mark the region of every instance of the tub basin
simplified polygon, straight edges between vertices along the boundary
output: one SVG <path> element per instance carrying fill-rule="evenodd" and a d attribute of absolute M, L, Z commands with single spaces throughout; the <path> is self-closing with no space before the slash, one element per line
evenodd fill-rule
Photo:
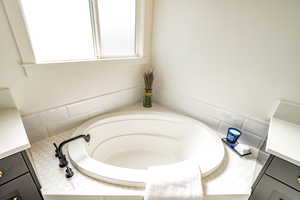
<path fill-rule="evenodd" d="M 210 174 L 221 165 L 224 157 L 224 147 L 220 139 L 213 130 L 201 122 L 185 116 L 169 112 L 133 111 L 128 112 L 114 113 L 97 117 L 87 121 L 76 129 L 74 136 L 81 134 L 90 134 L 91 138 L 89 144 L 82 140 L 78 140 L 68 145 L 68 151 L 72 164 L 80 171 L 86 175 L 102 181 L 129 186 L 144 187 L 147 175 L 147 168 L 151 166 L 170 164 L 186 160 L 192 160 L 198 164 L 204 177 Z"/>

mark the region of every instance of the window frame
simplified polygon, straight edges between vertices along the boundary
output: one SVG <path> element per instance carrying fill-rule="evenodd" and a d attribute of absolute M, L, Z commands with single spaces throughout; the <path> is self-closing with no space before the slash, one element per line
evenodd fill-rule
<path fill-rule="evenodd" d="M 146 33 L 145 29 L 150 27 L 150 22 L 151 18 L 149 14 L 152 10 L 151 4 L 149 0 L 136 0 L 135 43 L 135 56 L 123 56 L 103 57 L 101 53 L 101 49 L 100 26 L 98 8 L 98 0 L 88 0 L 89 2 L 91 19 L 91 23 L 94 41 L 93 40 L 95 55 L 96 59 L 76 60 L 61 60 L 46 62 L 37 62 L 34 54 L 30 37 L 27 26 L 25 21 L 24 14 L 22 9 L 21 0 L 1 0 L 2 4 L 5 9 L 12 32 L 16 42 L 19 53 L 21 57 L 21 62 L 20 64 L 24 67 L 28 67 L 38 65 L 66 63 L 89 62 L 102 62 L 106 63 L 117 62 L 121 62 L 141 64 L 145 64 L 149 59 L 147 55 L 146 48 L 150 46 L 145 40 L 146 38 L 150 40 L 150 36 Z"/>

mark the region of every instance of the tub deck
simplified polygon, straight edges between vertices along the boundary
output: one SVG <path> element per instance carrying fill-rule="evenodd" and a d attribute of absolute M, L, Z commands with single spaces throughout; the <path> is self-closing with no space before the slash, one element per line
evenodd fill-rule
<path fill-rule="evenodd" d="M 78 200 L 82 199 L 89 200 L 104 200 L 113 199 L 120 200 L 124 199 L 129 200 L 142 200 L 143 198 L 144 189 L 142 188 L 127 187 L 105 183 L 86 176 L 81 173 L 70 164 L 75 174 L 71 179 L 66 179 L 64 169 L 58 168 L 58 161 L 54 154 L 53 142 L 59 143 L 71 137 L 73 130 L 70 130 L 54 136 L 32 144 L 32 147 L 29 151 L 33 164 L 42 186 L 42 193 L 46 200 L 66 199 L 74 199 Z M 214 173 L 203 179 L 203 184 L 205 195 L 205 199 L 211 199 L 215 200 L 220 199 L 224 200 L 228 199 L 233 200 L 238 199 L 240 200 L 247 199 L 251 191 L 251 186 L 262 167 L 262 163 L 257 161 L 258 149 L 253 148 L 253 154 L 242 158 L 240 157 L 227 147 L 226 148 L 225 159 L 221 167 L 217 169 Z M 220 138 L 225 136 L 218 132 Z"/>

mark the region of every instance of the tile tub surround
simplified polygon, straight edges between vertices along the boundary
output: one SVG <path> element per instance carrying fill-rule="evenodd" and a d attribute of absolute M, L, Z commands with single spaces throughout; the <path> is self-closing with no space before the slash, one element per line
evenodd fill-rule
<path fill-rule="evenodd" d="M 54 156 L 53 142 L 59 143 L 66 139 L 70 138 L 74 130 L 70 130 L 60 134 L 35 142 L 30 150 L 31 159 L 42 186 L 42 193 L 46 199 L 56 200 L 57 199 L 69 199 L 73 197 L 80 199 L 142 199 L 144 192 L 142 188 L 119 186 L 98 181 L 82 174 L 71 165 L 72 168 L 75 174 L 71 179 L 66 179 L 64 169 L 59 168 L 58 161 Z M 226 155 L 222 166 L 203 180 L 204 183 L 205 199 L 223 200 L 246 199 L 250 193 L 250 188 L 257 175 L 262 167 L 262 163 L 257 162 L 258 150 L 254 148 L 254 154 L 247 158 L 241 158 L 238 156 L 231 150 L 226 147 Z M 220 138 L 223 135 L 219 133 Z"/>
<path fill-rule="evenodd" d="M 226 134 L 229 127 L 239 128 L 242 132 L 241 141 L 252 146 L 260 147 L 266 139 L 268 134 L 269 122 L 257 120 L 243 115 L 230 112 L 224 109 L 207 103 L 194 98 L 194 97 L 184 95 L 180 93 L 176 92 L 172 89 L 156 89 L 154 100 L 159 104 L 167 107 L 175 111 L 179 112 L 199 120 L 221 133 Z"/>
<path fill-rule="evenodd" d="M 60 107 L 29 115 L 23 116 L 22 119 L 27 133 L 31 142 L 35 142 L 54 135 L 77 126 L 88 119 L 98 115 L 118 109 L 125 106 L 134 104 L 141 100 L 142 94 L 142 89 L 138 87 L 135 87 L 110 93 L 71 104 L 65 105 Z"/>
<path fill-rule="evenodd" d="M 127 105 L 131 105 L 141 100 L 142 96 L 142 88 L 130 88 L 79 102 L 67 105 L 35 114 L 24 116 L 23 119 L 24 125 L 31 141 L 32 142 L 38 141 L 77 126 L 88 119 L 98 115 L 124 107 Z M 260 146 L 266 138 L 269 126 L 268 122 L 259 121 L 239 114 L 233 113 L 215 106 L 206 103 L 195 99 L 191 97 L 184 97 L 182 94 L 179 100 L 172 90 L 156 90 L 155 93 L 154 100 L 160 104 L 180 113 L 190 116 L 206 124 L 219 132 L 226 133 L 229 127 L 233 127 L 241 129 L 243 133 L 241 137 L 241 141 L 256 147 L 260 147 Z"/>

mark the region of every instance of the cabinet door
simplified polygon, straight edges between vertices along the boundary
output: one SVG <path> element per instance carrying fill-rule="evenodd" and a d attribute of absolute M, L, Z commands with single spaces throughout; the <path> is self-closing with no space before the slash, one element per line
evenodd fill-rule
<path fill-rule="evenodd" d="M 5 184 L 0 187 L 0 200 L 42 200 L 42 197 L 39 192 L 29 173 L 26 174 Z"/>
<path fill-rule="evenodd" d="M 286 161 L 279 158 L 275 157 L 268 168 L 266 172 L 269 176 L 273 177 L 294 188 L 299 191 L 300 191 L 300 184 L 298 181 L 298 179 L 300 175 L 300 167 Z"/>
<path fill-rule="evenodd" d="M 0 185 L 5 184 L 5 183 L 10 181 L 17 177 L 22 175 L 29 171 L 25 163 L 21 154 L 22 153 L 18 153 L 2 159 L 0 159 Z"/>
<path fill-rule="evenodd" d="M 283 184 L 268 176 L 269 175 L 264 175 L 256 187 L 249 199 L 250 200 L 299 200 L 300 198 L 300 192 L 289 187 L 284 184 Z"/>

